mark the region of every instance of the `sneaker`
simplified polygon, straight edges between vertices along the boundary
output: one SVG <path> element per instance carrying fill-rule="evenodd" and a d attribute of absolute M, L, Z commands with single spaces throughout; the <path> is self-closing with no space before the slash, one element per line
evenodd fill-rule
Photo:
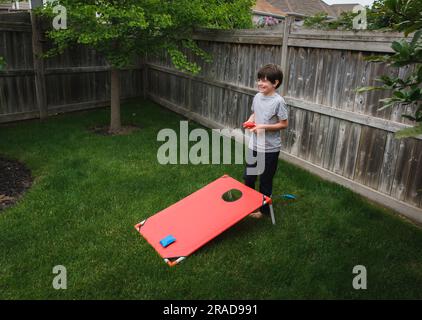
<path fill-rule="evenodd" d="M 254 212 L 250 214 L 249 215 L 249 216 L 256 219 L 260 219 L 263 218 L 264 215 L 259 211 L 255 212 Z"/>

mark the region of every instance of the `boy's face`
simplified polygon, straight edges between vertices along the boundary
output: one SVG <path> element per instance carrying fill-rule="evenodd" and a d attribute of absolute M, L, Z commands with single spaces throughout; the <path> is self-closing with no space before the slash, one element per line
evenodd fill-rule
<path fill-rule="evenodd" d="M 266 79 L 268 78 L 263 78 L 265 79 L 258 79 L 257 82 L 259 92 L 265 95 L 269 95 L 273 94 L 276 89 L 277 83 L 278 85 L 278 81 L 277 79 L 275 83 L 273 83 Z"/>

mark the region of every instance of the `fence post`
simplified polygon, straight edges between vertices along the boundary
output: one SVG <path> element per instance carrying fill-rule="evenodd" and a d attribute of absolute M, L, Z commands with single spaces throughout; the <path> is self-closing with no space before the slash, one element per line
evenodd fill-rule
<path fill-rule="evenodd" d="M 281 95 L 284 96 L 286 95 L 288 86 L 288 81 L 289 63 L 287 58 L 288 56 L 288 41 L 291 28 L 295 18 L 292 16 L 287 16 L 284 21 L 284 25 L 282 42 L 281 61 L 281 67 L 283 72 L 284 78 L 281 87 Z"/>
<path fill-rule="evenodd" d="M 142 72 L 143 80 L 143 98 L 146 99 L 148 98 L 149 89 L 148 82 L 148 71 L 149 73 L 148 67 L 148 63 L 145 61 L 143 64 Z M 146 58 L 145 59 L 146 61 Z"/>
<path fill-rule="evenodd" d="M 48 115 L 47 107 L 46 90 L 44 63 L 43 56 L 42 58 L 43 50 L 41 40 L 41 34 L 40 21 L 35 14 L 31 9 L 30 13 L 32 29 L 32 36 L 33 58 L 33 65 L 35 76 L 36 101 L 39 111 L 40 115 L 40 119 L 45 119 Z"/>

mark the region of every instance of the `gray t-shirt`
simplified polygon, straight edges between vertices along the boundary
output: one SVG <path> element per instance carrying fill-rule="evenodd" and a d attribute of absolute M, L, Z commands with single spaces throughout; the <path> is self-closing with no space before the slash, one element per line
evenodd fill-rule
<path fill-rule="evenodd" d="M 261 93 L 259 93 L 254 96 L 251 111 L 255 113 L 255 124 L 275 124 L 282 120 L 288 119 L 286 104 L 284 99 L 277 93 L 271 96 L 266 96 Z M 256 133 L 253 133 L 249 141 L 249 148 L 261 152 L 277 152 L 281 150 L 281 136 L 280 131 L 271 131 L 265 130 L 265 139 L 258 137 L 258 140 Z"/>

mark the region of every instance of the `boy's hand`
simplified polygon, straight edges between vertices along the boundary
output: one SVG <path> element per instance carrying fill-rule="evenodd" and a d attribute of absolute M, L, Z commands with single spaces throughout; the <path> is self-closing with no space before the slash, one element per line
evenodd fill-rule
<path fill-rule="evenodd" d="M 256 124 L 254 127 L 250 128 L 249 129 L 250 132 L 259 134 L 260 133 L 264 131 L 265 131 L 266 128 L 265 125 L 260 124 Z"/>
<path fill-rule="evenodd" d="M 249 129 L 253 128 L 254 126 L 255 128 L 255 123 L 251 121 L 247 121 L 243 123 L 243 127 Z"/>

